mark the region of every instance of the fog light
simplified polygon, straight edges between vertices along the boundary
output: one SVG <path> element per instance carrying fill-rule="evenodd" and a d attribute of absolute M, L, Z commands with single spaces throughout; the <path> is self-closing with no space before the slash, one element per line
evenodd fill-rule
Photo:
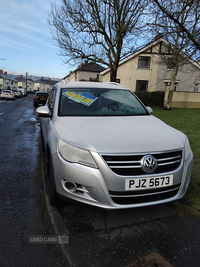
<path fill-rule="evenodd" d="M 65 190 L 72 192 L 72 193 L 77 191 L 77 186 L 74 182 L 63 180 L 62 179 L 62 183 Z"/>

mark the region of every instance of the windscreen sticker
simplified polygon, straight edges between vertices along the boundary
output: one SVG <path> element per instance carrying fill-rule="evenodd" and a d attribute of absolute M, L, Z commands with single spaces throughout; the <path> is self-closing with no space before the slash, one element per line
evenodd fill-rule
<path fill-rule="evenodd" d="M 87 106 L 89 106 L 99 97 L 96 97 L 90 94 L 82 92 L 78 92 L 69 91 L 65 92 L 64 91 L 63 95 L 76 102 L 83 104 Z"/>

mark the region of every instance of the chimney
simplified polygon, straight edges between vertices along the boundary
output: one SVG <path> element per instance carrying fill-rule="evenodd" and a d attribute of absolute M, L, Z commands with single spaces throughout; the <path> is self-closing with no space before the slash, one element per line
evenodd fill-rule
<path fill-rule="evenodd" d="M 20 75 L 21 78 L 23 78 L 23 75 Z"/>
<path fill-rule="evenodd" d="M 159 34 L 155 36 L 155 40 L 157 40 L 163 37 L 162 33 L 159 33 Z"/>
<path fill-rule="evenodd" d="M 3 73 L 3 70 L 0 69 L 0 73 Z"/>
<path fill-rule="evenodd" d="M 7 75 L 7 72 L 5 72 L 3 73 Z"/>
<path fill-rule="evenodd" d="M 86 61 L 85 59 L 85 65 L 89 64 L 88 63 L 87 59 Z"/>

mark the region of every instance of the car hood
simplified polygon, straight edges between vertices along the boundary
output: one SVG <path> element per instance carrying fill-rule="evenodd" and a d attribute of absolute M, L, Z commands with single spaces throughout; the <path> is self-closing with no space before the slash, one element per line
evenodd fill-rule
<path fill-rule="evenodd" d="M 152 115 L 146 115 L 148 116 L 106 117 L 57 117 L 54 125 L 58 135 L 63 141 L 82 148 L 101 153 L 146 153 L 156 151 L 163 151 L 183 148 L 186 138 L 184 134 L 166 124 Z"/>

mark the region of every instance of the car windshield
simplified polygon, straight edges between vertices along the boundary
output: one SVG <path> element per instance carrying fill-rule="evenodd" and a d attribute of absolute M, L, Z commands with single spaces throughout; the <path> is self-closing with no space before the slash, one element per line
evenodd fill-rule
<path fill-rule="evenodd" d="M 147 111 L 134 95 L 128 90 L 115 89 L 83 88 L 79 89 L 79 88 L 74 89 L 67 88 L 61 89 L 59 108 L 58 115 L 61 116 L 125 116 L 144 115 L 148 115 Z"/>

